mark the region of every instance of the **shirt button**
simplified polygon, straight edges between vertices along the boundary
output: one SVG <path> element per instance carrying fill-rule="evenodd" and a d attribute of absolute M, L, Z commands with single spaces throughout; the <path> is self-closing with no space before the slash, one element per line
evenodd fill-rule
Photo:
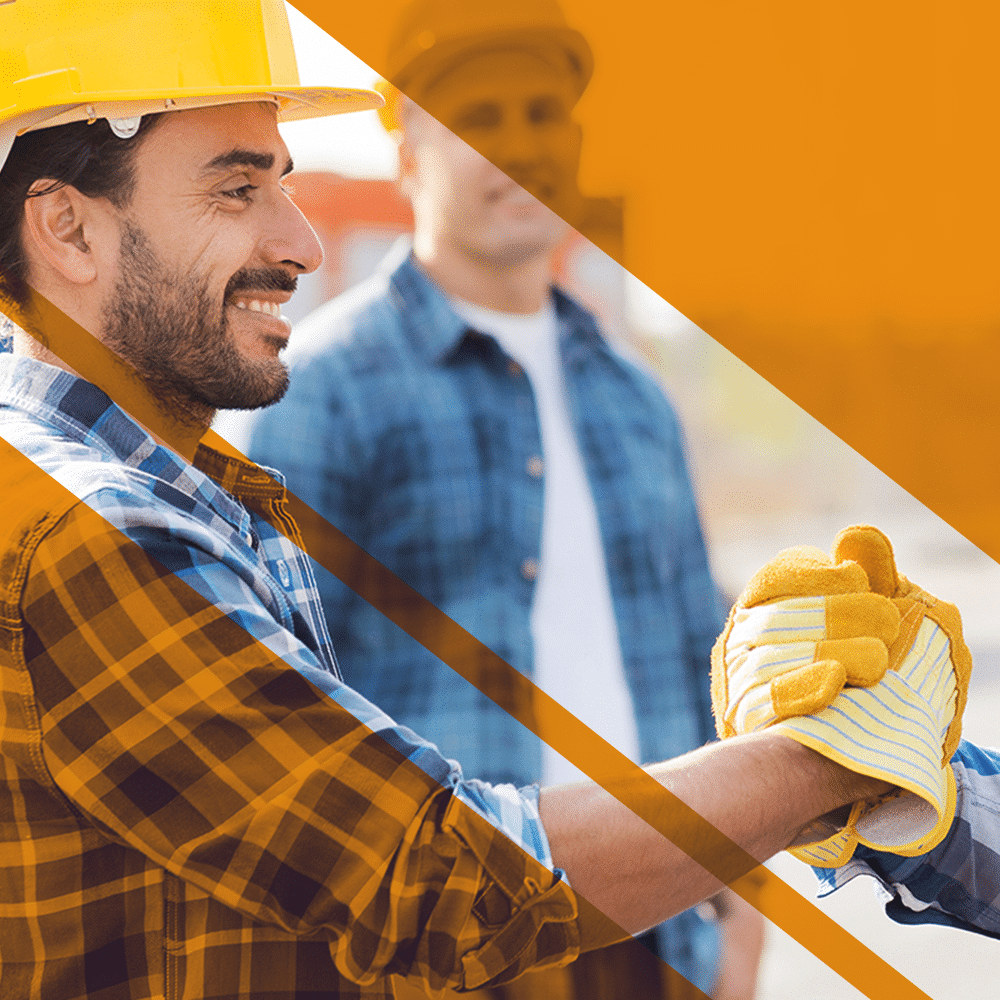
<path fill-rule="evenodd" d="M 526 558 L 521 565 L 521 572 L 523 577 L 528 580 L 534 580 L 538 577 L 539 567 L 538 561 L 533 558 Z"/>
<path fill-rule="evenodd" d="M 523 368 L 516 362 L 512 360 L 508 362 L 508 371 L 511 376 L 515 378 L 518 378 L 523 375 Z"/>
<path fill-rule="evenodd" d="M 286 563 L 283 559 L 277 562 L 277 568 L 280 581 L 283 587 L 288 588 L 291 583 L 291 577 L 290 572 Z"/>
<path fill-rule="evenodd" d="M 544 470 L 544 463 L 542 458 L 537 455 L 532 455 L 527 462 L 527 471 L 529 475 L 535 478 L 540 478 Z"/>

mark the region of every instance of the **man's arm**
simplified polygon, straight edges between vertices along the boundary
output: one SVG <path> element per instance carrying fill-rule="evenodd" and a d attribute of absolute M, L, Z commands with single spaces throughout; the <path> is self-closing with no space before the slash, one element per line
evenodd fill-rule
<path fill-rule="evenodd" d="M 951 762 L 956 778 L 957 799 L 955 819 L 945 839 L 930 852 L 918 857 L 902 857 L 860 846 L 849 864 L 837 869 L 814 869 L 820 881 L 820 895 L 828 895 L 862 873 L 877 878 L 887 892 L 886 913 L 897 922 L 908 924 L 939 923 L 1000 938 L 1000 751 L 984 749 L 963 740 Z"/>
<path fill-rule="evenodd" d="M 553 872 L 534 797 L 508 786 L 495 789 L 464 781 L 458 767 L 334 677 L 291 632 L 281 630 L 254 590 L 217 560 L 206 583 L 225 611 L 81 503 L 40 543 L 29 568 L 23 603 L 26 632 L 24 663 L 42 733 L 36 780 L 69 799 L 84 831 L 128 847 L 223 907 L 290 938 L 326 937 L 339 972 L 354 983 L 399 973 L 428 989 L 469 987 L 575 956 L 579 940 L 574 893 Z M 167 563 L 196 565 L 210 556 L 194 544 L 201 526 L 191 521 L 185 539 L 150 522 L 156 512 L 140 507 L 129 511 L 128 526 Z M 64 866 L 79 865 L 74 841 Z M 108 890 L 119 889 L 112 872 Z"/>
<path fill-rule="evenodd" d="M 790 845 L 809 821 L 858 799 L 883 793 L 890 785 L 855 774 L 790 739 L 764 732 L 709 745 L 679 758 L 644 769 L 759 862 Z M 565 870 L 574 888 L 619 925 L 635 934 L 721 890 L 721 882 L 598 785 L 588 783 L 543 789 L 539 806 L 556 865 Z"/>
<path fill-rule="evenodd" d="M 549 847 L 542 824 L 531 825 L 531 798 L 466 782 L 430 745 L 393 723 L 330 674 L 291 640 L 282 659 L 252 635 L 255 614 L 275 624 L 248 590 L 237 623 L 81 505 L 38 547 L 25 592 L 25 658 L 43 723 L 44 768 L 77 809 L 104 831 L 229 908 L 295 935 L 326 933 L 341 973 L 358 982 L 387 972 L 408 975 L 430 987 L 471 986 L 573 956 L 587 930 L 576 918 L 575 895 L 544 866 Z M 653 769 L 655 775 L 759 858 L 785 846 L 803 822 L 871 789 L 792 743 L 765 735 L 715 746 Z M 595 785 L 545 791 L 542 801 L 558 847 L 557 864 L 566 865 L 581 891 L 631 929 L 649 925 L 716 891 L 718 883 Z M 378 948 L 355 947 L 357 936 Z"/>

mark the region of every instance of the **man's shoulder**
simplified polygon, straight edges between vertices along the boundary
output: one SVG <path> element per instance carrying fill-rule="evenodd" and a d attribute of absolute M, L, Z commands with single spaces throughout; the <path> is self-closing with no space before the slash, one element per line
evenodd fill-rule
<path fill-rule="evenodd" d="M 0 437 L 27 462 L 15 463 L 23 478 L 40 484 L 48 482 L 69 492 L 78 500 L 85 500 L 92 494 L 106 488 L 120 488 L 127 485 L 133 471 L 120 462 L 111 460 L 110 452 L 95 441 L 75 437 L 46 422 L 26 413 L 6 413 L 0 423 Z M 4 480 L 15 466 L 5 469 Z"/>
<path fill-rule="evenodd" d="M 32 512 L 68 511 L 78 504 L 83 504 L 119 528 L 136 524 L 163 511 L 182 513 L 197 506 L 194 496 L 196 484 L 187 482 L 187 477 L 165 476 L 146 466 L 148 457 L 163 451 L 151 439 L 142 438 L 146 451 L 127 460 L 116 454 L 110 445 L 94 438 L 75 436 L 29 414 L 21 413 L 0 421 L 0 432 L 5 458 L 0 476 L 0 488 L 8 497 L 16 482 L 18 493 L 25 499 L 17 518 L 23 523 L 32 519 Z M 185 485 L 189 486 L 190 498 L 179 499 Z"/>
<path fill-rule="evenodd" d="M 122 525 L 124 519 L 113 515 L 131 506 L 140 511 L 158 503 L 152 478 L 113 460 L 94 444 L 75 439 L 46 424 L 23 415 L 19 418 L 0 420 L 0 551 L 0 591 L 4 601 L 16 602 L 19 584 L 40 547 L 50 543 L 54 535 L 81 509 Z"/>

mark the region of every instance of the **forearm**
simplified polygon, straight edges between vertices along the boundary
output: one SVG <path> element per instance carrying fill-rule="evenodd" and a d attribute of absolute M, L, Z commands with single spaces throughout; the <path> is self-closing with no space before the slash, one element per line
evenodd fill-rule
<path fill-rule="evenodd" d="M 665 796 L 663 805 L 645 799 L 642 812 L 652 819 L 649 824 L 603 788 L 590 783 L 544 789 L 541 796 L 541 814 L 556 864 L 566 871 L 573 887 L 592 904 L 629 932 L 641 931 L 699 902 L 723 888 L 719 879 L 658 831 L 672 826 L 662 810 L 671 808 Z M 852 773 L 792 740 L 765 732 L 712 744 L 677 759 L 645 768 L 648 774 L 759 862 L 790 845 L 809 821 L 860 798 L 878 795 L 890 786 Z M 712 830 L 694 820 L 679 831 L 677 839 L 698 848 L 712 841 Z M 733 865 L 742 863 L 739 849 L 725 860 L 725 870 L 736 877 Z"/>

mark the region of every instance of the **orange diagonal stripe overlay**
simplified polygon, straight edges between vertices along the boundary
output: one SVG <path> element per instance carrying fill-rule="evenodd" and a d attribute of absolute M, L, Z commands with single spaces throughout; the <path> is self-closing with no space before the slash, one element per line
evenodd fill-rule
<path fill-rule="evenodd" d="M 585 137 L 579 185 L 585 194 L 625 198 L 625 249 L 602 246 L 656 292 L 993 558 L 1000 559 L 1000 464 L 992 459 L 1000 432 L 1000 298 L 997 294 L 1000 144 L 995 126 L 997 85 L 995 43 L 1000 25 L 1000 4 L 978 0 L 949 3 L 765 0 L 756 3 L 560 0 L 567 22 L 587 39 L 594 53 L 594 76 L 576 114 Z M 376 7 L 295 0 L 297 8 L 382 75 L 394 75 L 386 52 L 407 0 L 385 0 Z M 491 7 L 501 22 L 506 4 L 487 0 L 477 7 L 485 24 Z M 482 149 L 502 168 L 503 152 Z"/>
<path fill-rule="evenodd" d="M 303 539 L 289 535 L 316 560 L 606 790 L 655 829 L 762 912 L 778 926 L 872 1000 L 889 996 L 905 1000 L 927 997 L 915 985 L 773 874 L 767 871 L 763 906 L 757 898 L 757 880 L 742 876 L 758 867 L 755 859 L 480 642 L 293 495 L 289 496 L 291 512 L 301 527 Z M 178 428 L 149 402 L 134 371 L 113 352 L 40 295 L 33 293 L 32 308 L 38 338 L 65 364 L 97 386 L 168 443 L 176 440 Z M 206 444 L 231 454 L 239 454 L 213 431 L 207 432 Z"/>

